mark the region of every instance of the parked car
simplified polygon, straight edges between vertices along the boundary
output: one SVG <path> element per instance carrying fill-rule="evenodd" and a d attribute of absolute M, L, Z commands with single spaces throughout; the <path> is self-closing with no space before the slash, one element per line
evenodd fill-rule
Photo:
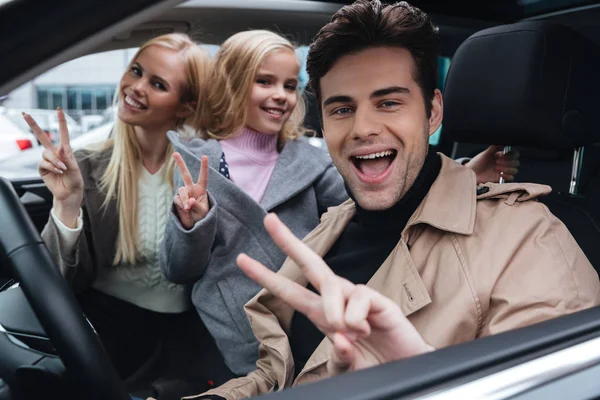
<path fill-rule="evenodd" d="M 38 142 L 34 135 L 28 131 L 24 131 L 11 120 L 5 113 L 6 112 L 4 108 L 0 107 L 0 160 L 2 160 L 30 149 L 38 148 Z"/>
<path fill-rule="evenodd" d="M 0 379 L 0 400 L 19 400 L 29 398 L 129 399 L 129 386 L 119 380 L 91 326 L 84 319 L 73 295 L 44 250 L 37 232 L 47 220 L 52 201 L 40 178 L 16 176 L 9 182 L 0 178 L 0 275 L 15 277 L 21 284 L 0 292 Z M 311 398 L 365 400 L 417 398 L 428 399 L 600 399 L 600 306 L 587 310 L 513 331 L 438 350 L 427 354 L 268 395 L 273 400 L 297 400 Z M 264 0 L 251 2 L 238 0 L 174 1 L 149 0 L 130 2 L 111 0 L 80 2 L 76 8 L 67 0 L 49 2 L 10 2 L 0 6 L 0 54 L 12 54 L 0 69 L 0 96 L 32 77 L 60 63 L 80 55 L 102 50 L 133 47 L 159 31 L 201 32 L 200 37 L 206 43 L 219 43 L 231 34 L 251 27 L 273 29 L 290 35 L 305 45 L 339 7 L 341 3 L 294 0 Z M 451 58 L 461 43 L 480 29 L 528 19 L 554 21 L 572 27 L 600 44 L 600 5 L 599 1 L 489 0 L 484 2 L 423 0 L 415 3 L 431 14 L 440 28 L 442 55 Z M 597 177 L 597 158 L 591 158 L 589 178 L 579 180 L 580 163 L 571 169 L 571 160 L 581 160 L 582 149 L 567 149 L 554 158 L 534 152 L 524 161 L 541 160 L 531 177 L 537 182 L 562 181 L 563 155 L 568 159 L 565 185 L 576 189 L 568 200 L 583 201 L 578 214 L 585 221 L 594 216 L 586 202 L 600 187 Z M 585 250 L 590 261 L 597 246 L 598 226 L 567 224 L 577 240 L 588 240 L 592 249 Z M 434 150 L 450 155 L 466 155 L 472 151 L 468 144 L 457 143 L 442 130 Z M 177 381 L 159 381 L 165 375 L 159 362 L 157 380 L 165 386 L 177 387 Z M 56 31 L 48 37 L 47 21 L 53 21 Z M 484 119 L 489 115 L 465 116 L 465 124 L 476 117 Z M 503 93 L 481 92 L 492 98 Z M 489 113 L 502 113 L 503 107 L 496 107 Z M 500 124 L 505 116 L 494 114 Z M 519 57 L 512 65 L 525 64 Z M 28 50 L 14 52 L 15 47 Z M 600 264 L 591 262 L 597 270 Z"/>
<path fill-rule="evenodd" d="M 42 157 L 44 146 L 39 146 L 33 147 L 0 161 L 0 177 L 12 180 L 25 180 L 40 179 L 37 167 Z M 113 124 L 112 122 L 105 123 L 92 130 L 73 139 L 70 143 L 73 150 L 77 150 L 105 140 L 109 137 Z"/>
<path fill-rule="evenodd" d="M 20 127 L 23 131 L 33 133 L 23 119 L 22 112 L 29 114 L 35 119 L 38 124 L 48 135 L 54 143 L 59 143 L 59 131 L 57 115 L 55 110 L 33 109 L 6 109 L 5 115 L 11 119 L 14 124 Z M 65 113 L 67 124 L 71 138 L 75 138 L 82 134 L 82 128 L 71 116 Z"/>

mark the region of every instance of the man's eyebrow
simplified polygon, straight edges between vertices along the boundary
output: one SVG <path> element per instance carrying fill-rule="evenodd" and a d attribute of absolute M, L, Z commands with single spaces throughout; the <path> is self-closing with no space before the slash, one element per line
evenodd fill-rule
<path fill-rule="evenodd" d="M 345 95 L 340 95 L 336 96 L 332 96 L 326 99 L 323 103 L 323 107 L 327 106 L 334 103 L 349 103 L 353 102 L 353 101 L 352 97 Z"/>
<path fill-rule="evenodd" d="M 370 97 L 371 99 L 386 96 L 392 94 L 410 94 L 410 90 L 409 89 L 405 87 L 395 86 L 379 89 L 373 92 Z"/>

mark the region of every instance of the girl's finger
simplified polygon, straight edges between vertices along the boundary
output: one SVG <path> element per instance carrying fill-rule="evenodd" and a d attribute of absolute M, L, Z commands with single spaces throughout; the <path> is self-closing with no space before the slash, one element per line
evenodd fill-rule
<path fill-rule="evenodd" d="M 184 209 L 186 212 L 189 211 L 189 196 L 186 187 L 180 187 L 178 190 L 178 194 Z"/>
<path fill-rule="evenodd" d="M 183 159 L 179 153 L 175 152 L 174 154 L 173 152 L 173 157 L 179 170 L 183 180 L 185 186 L 188 187 L 193 185 L 193 180 L 191 175 Z"/>
<path fill-rule="evenodd" d="M 198 183 L 203 191 L 207 191 L 206 190 L 208 183 L 208 157 L 206 156 L 202 156 L 201 161 L 201 163 L 199 175 L 197 183 Z"/>

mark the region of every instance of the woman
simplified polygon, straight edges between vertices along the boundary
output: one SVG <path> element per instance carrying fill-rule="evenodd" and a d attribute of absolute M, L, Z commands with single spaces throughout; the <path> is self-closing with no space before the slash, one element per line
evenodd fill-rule
<path fill-rule="evenodd" d="M 31 117 L 24 114 L 25 119 L 45 148 L 39 171 L 46 185 L 53 194 L 53 207 L 42 237 L 64 276 L 80 295 L 81 305 L 99 335 L 121 378 L 127 378 L 154 354 L 168 327 L 182 319 L 189 307 L 189 296 L 185 287 L 167 282 L 159 271 L 157 251 L 162 238 L 173 191 L 173 174 L 172 147 L 166 135 L 167 131 L 196 125 L 210 66 L 208 54 L 184 34 L 169 34 L 152 39 L 140 47 L 120 81 L 117 94 L 118 114 L 111 138 L 92 149 L 72 152 L 63 111 L 58 109 L 61 141 L 56 148 Z"/>

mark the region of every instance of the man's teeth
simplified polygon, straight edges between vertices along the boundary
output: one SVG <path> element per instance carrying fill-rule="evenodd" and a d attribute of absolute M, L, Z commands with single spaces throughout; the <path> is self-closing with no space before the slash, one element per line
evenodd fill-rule
<path fill-rule="evenodd" d="M 143 107 L 142 104 L 134 100 L 128 96 L 125 96 L 125 102 L 130 105 L 134 107 L 142 109 L 141 108 Z"/>
<path fill-rule="evenodd" d="M 272 109 L 264 109 L 267 113 L 275 115 L 283 115 L 284 112 L 282 110 Z"/>
<path fill-rule="evenodd" d="M 367 155 L 361 156 L 355 156 L 355 158 L 360 159 L 372 159 L 384 157 L 393 155 L 393 151 L 385 151 L 383 152 L 375 153 Z"/>

